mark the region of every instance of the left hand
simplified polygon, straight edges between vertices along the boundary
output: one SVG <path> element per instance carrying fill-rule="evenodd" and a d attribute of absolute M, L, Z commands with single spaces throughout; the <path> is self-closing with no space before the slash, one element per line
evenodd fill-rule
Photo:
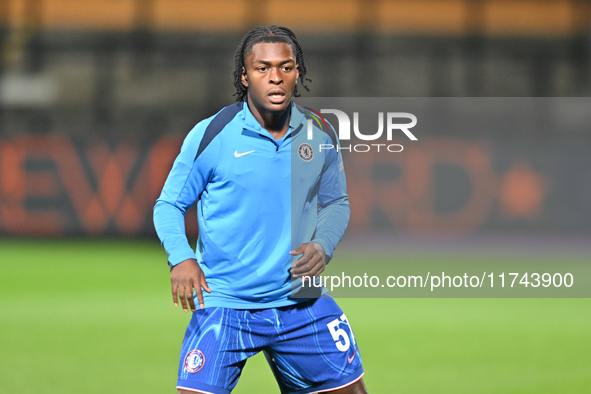
<path fill-rule="evenodd" d="M 306 276 L 315 277 L 324 271 L 327 262 L 327 258 L 323 247 L 317 242 L 301 243 L 296 249 L 291 251 L 290 254 L 291 256 L 303 254 L 299 259 L 292 264 L 291 271 L 292 278 L 296 278 Z"/>

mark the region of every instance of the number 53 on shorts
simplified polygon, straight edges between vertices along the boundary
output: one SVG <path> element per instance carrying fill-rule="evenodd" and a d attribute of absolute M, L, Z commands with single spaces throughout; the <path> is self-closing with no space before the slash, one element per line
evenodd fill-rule
<path fill-rule="evenodd" d="M 328 329 L 331 334 L 336 346 L 339 351 L 344 352 L 348 351 L 352 342 L 354 346 L 356 344 L 354 335 L 352 330 L 344 313 L 339 319 L 335 319 L 327 324 Z M 340 323 L 344 323 L 347 327 L 350 333 L 351 337 L 351 342 L 346 331 L 342 328 L 340 328 Z"/>

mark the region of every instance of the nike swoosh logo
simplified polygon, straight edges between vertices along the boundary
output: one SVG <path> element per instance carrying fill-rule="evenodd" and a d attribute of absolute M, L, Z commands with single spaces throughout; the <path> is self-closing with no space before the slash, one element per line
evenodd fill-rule
<path fill-rule="evenodd" d="M 236 158 L 252 153 L 256 151 L 254 150 L 247 152 L 242 153 L 238 153 L 236 149 L 234 155 Z"/>
<path fill-rule="evenodd" d="M 348 363 L 351 364 L 356 355 L 358 349 L 356 349 L 354 354 L 350 357 L 348 355 Z"/>

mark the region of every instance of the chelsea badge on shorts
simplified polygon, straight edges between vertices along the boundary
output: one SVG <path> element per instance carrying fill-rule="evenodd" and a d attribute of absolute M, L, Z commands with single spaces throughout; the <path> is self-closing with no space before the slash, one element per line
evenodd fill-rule
<path fill-rule="evenodd" d="M 203 367 L 205 359 L 203 353 L 199 350 L 193 350 L 189 352 L 185 358 L 184 364 L 185 368 L 188 372 L 193 373 L 197 372 Z"/>
<path fill-rule="evenodd" d="M 306 162 L 308 162 L 312 160 L 314 155 L 314 153 L 313 149 L 311 145 L 307 143 L 302 143 L 298 148 L 298 154 L 300 158 Z"/>

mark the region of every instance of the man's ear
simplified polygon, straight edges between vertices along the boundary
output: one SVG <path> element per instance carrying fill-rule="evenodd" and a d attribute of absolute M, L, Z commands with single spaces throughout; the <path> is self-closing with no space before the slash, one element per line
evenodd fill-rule
<path fill-rule="evenodd" d="M 297 83 L 297 82 L 299 78 L 299 65 L 296 65 L 296 85 Z"/>
<path fill-rule="evenodd" d="M 247 76 L 244 66 L 242 69 L 242 73 L 241 80 L 242 84 L 246 87 L 248 87 L 248 83 Z"/>

